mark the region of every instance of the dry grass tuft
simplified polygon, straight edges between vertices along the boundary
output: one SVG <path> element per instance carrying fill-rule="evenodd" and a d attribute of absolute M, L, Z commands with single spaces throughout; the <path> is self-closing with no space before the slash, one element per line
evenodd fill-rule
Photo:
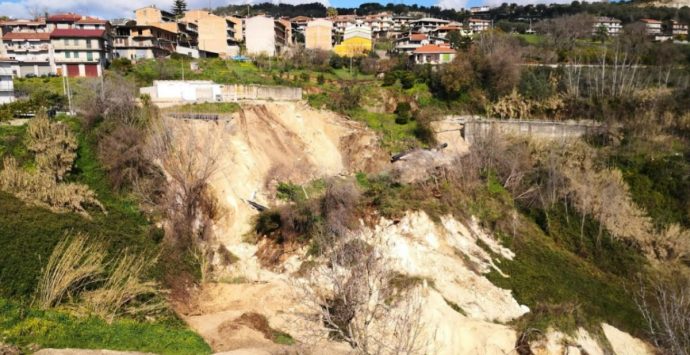
<path fill-rule="evenodd" d="M 72 238 L 66 238 L 57 244 L 50 257 L 38 285 L 37 300 L 39 307 L 45 309 L 56 306 L 67 296 L 94 280 L 103 272 L 103 261 L 106 254 L 104 245 L 97 243 L 87 243 L 87 237 L 81 233 Z"/>

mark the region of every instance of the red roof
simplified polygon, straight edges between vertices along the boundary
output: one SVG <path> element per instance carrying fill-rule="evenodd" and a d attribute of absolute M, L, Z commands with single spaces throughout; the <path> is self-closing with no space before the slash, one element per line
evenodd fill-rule
<path fill-rule="evenodd" d="M 445 47 L 437 45 L 425 45 L 415 49 L 414 53 L 419 54 L 424 54 L 437 53 L 441 54 L 446 53 L 455 53 L 455 50 L 454 50 L 449 47 Z"/>
<path fill-rule="evenodd" d="M 412 34 L 409 36 L 409 40 L 414 41 L 421 41 L 427 39 L 428 36 L 426 34 L 422 34 L 414 33 L 416 34 Z"/>
<path fill-rule="evenodd" d="M 641 21 L 646 23 L 661 24 L 661 21 L 660 21 L 653 19 L 642 19 Z"/>
<path fill-rule="evenodd" d="M 79 20 L 75 22 L 78 24 L 105 24 L 108 22 L 107 21 L 102 19 L 91 17 L 84 17 Z"/>
<path fill-rule="evenodd" d="M 437 30 L 442 31 L 449 31 L 458 30 L 462 29 L 462 27 L 457 25 L 444 25 L 439 27 L 438 26 Z"/>
<path fill-rule="evenodd" d="M 61 14 L 55 14 L 47 17 L 47 22 L 74 22 L 79 20 L 83 17 L 82 16 L 77 14 L 71 13 L 65 13 Z"/>
<path fill-rule="evenodd" d="M 55 29 L 51 34 L 51 38 L 100 38 L 104 36 L 105 30 L 100 29 L 100 30 L 75 29 L 74 29 Z"/>
<path fill-rule="evenodd" d="M 47 32 L 7 32 L 2 37 L 3 40 L 33 40 L 31 39 L 38 40 L 49 40 L 51 34 Z"/>

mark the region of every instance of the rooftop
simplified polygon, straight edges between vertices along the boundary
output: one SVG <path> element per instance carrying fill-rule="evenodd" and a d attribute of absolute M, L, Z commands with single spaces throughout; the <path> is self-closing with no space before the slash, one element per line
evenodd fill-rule
<path fill-rule="evenodd" d="M 83 18 L 82 17 L 82 16 L 77 14 L 71 13 L 62 13 L 60 14 L 55 14 L 48 16 L 47 21 L 48 22 L 75 22 Z"/>
<path fill-rule="evenodd" d="M 49 32 L 9 32 L 2 35 L 2 39 L 7 41 L 16 40 L 49 40 L 51 35 Z"/>
<path fill-rule="evenodd" d="M 98 30 L 76 29 L 56 29 L 50 34 L 51 38 L 101 38 L 105 35 L 105 30 Z"/>
<path fill-rule="evenodd" d="M 455 50 L 451 49 L 450 47 L 435 45 L 425 45 L 415 49 L 414 53 L 417 54 L 435 54 L 456 53 Z"/>

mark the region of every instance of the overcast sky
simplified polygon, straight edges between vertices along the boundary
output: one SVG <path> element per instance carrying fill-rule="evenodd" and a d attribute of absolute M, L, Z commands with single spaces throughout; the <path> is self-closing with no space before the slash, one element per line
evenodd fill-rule
<path fill-rule="evenodd" d="M 32 13 L 55 12 L 73 12 L 91 15 L 109 19 L 121 17 L 133 17 L 133 9 L 153 4 L 164 9 L 168 9 L 172 7 L 173 0 L 57 0 L 0 0 L 0 15 L 18 18 L 27 17 Z M 420 0 L 416 1 L 406 0 L 381 1 L 385 4 L 386 2 L 402 3 L 410 5 L 415 3 L 426 6 L 433 5 L 438 5 L 444 8 L 460 9 L 483 4 L 499 5 L 503 2 L 517 3 L 521 4 L 534 3 L 560 2 L 568 3 L 572 0 Z M 258 3 L 265 2 L 270 0 L 187 0 L 189 8 L 214 7 L 223 6 L 230 3 L 235 4 Z M 369 2 L 373 0 L 320 0 L 326 5 L 340 7 L 355 7 L 364 2 Z M 314 2 L 319 0 L 272 0 L 272 2 L 290 3 L 294 4 Z"/>

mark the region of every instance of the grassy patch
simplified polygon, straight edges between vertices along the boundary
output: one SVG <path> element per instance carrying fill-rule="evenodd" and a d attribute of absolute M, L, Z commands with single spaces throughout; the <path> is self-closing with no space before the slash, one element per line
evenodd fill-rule
<path fill-rule="evenodd" d="M 366 123 L 368 127 L 380 134 L 383 148 L 392 153 L 395 153 L 422 146 L 424 145 L 417 139 L 416 133 L 418 128 L 417 122 L 412 120 L 404 124 L 399 124 L 395 122 L 396 116 L 395 114 L 369 112 L 362 109 L 357 109 L 349 112 L 349 115 L 355 120 Z"/>
<path fill-rule="evenodd" d="M 19 305 L 0 298 L 0 339 L 24 348 L 31 344 L 36 344 L 44 348 L 76 348 L 150 352 L 160 354 L 211 354 L 211 349 L 199 336 L 184 327 L 183 323 L 144 323 L 126 319 L 116 320 L 111 325 L 98 318 L 90 317 L 78 318 L 62 311 L 42 311 Z"/>
<path fill-rule="evenodd" d="M 233 113 L 239 111 L 240 105 L 236 103 L 230 102 L 223 102 L 217 103 L 197 103 L 173 106 L 164 109 L 165 112 L 172 112 L 195 113 Z"/>

